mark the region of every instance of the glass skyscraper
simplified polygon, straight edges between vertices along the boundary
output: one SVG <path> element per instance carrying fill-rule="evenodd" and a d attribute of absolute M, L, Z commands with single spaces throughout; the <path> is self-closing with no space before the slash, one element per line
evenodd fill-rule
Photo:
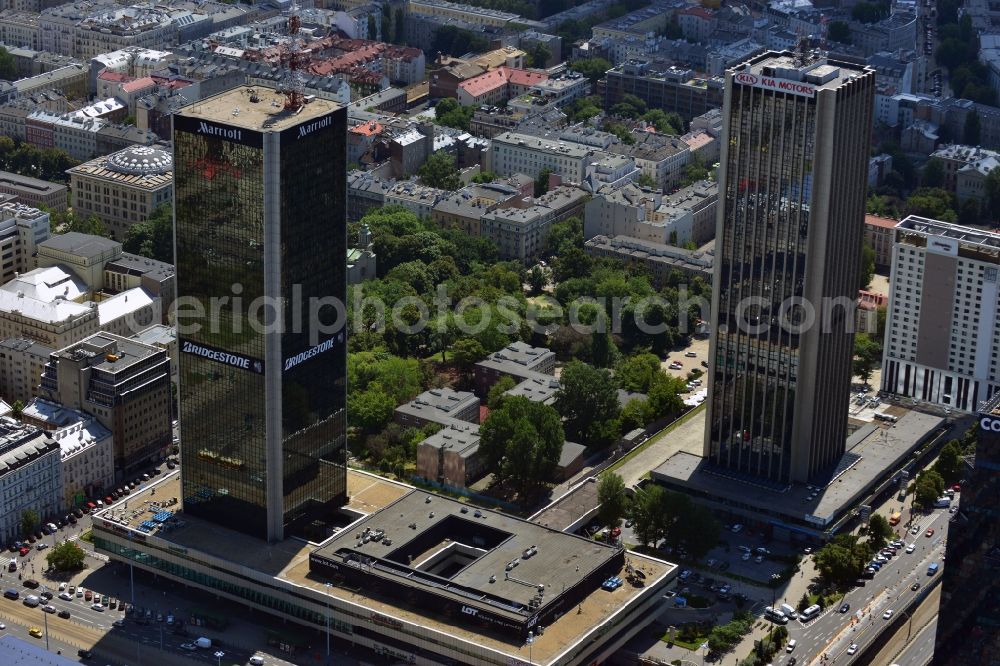
<path fill-rule="evenodd" d="M 977 419 L 978 438 L 973 473 L 962 485 L 958 512 L 951 518 L 941 584 L 941 604 L 939 613 L 933 663 L 942 666 L 978 666 L 997 663 L 1000 658 L 1000 393 L 984 405 Z"/>
<path fill-rule="evenodd" d="M 240 87 L 182 108 L 173 118 L 175 216 L 178 312 L 180 417 L 184 509 L 188 513 L 274 542 L 323 522 L 346 500 L 346 354 L 345 331 L 339 307 L 346 299 L 346 107 L 316 99 L 294 112 L 284 108 L 285 97 L 270 88 Z"/>
<path fill-rule="evenodd" d="M 814 480 L 836 465 L 844 453 L 853 351 L 853 311 L 858 289 L 875 73 L 870 68 L 806 53 L 767 53 L 727 72 L 723 112 L 724 122 L 720 175 L 722 201 L 718 212 L 711 348 L 713 371 L 709 378 L 709 401 L 705 448 L 706 460 L 720 473 L 776 485 Z"/>

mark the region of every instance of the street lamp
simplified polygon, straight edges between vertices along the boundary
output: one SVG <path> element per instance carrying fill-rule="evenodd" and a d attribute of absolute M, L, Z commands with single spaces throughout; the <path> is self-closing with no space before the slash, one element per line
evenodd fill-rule
<path fill-rule="evenodd" d="M 529 631 L 527 637 L 526 641 L 529 648 L 529 666 L 532 664 L 532 645 L 534 641 L 534 636 L 533 632 Z"/>
<path fill-rule="evenodd" d="M 331 622 L 330 611 L 330 603 L 329 605 L 331 583 L 327 582 L 324 585 L 326 592 L 325 600 L 326 604 L 326 664 L 330 664 L 330 626 Z"/>
<path fill-rule="evenodd" d="M 225 652 L 220 650 L 214 653 L 214 655 L 217 659 L 218 666 L 221 666 L 221 658 L 225 656 Z"/>
<path fill-rule="evenodd" d="M 50 650 L 48 629 L 47 625 L 47 621 L 48 613 L 43 610 L 42 609 L 43 615 L 46 645 L 46 651 Z M 47 591 L 47 588 L 43 586 L 43 590 Z"/>

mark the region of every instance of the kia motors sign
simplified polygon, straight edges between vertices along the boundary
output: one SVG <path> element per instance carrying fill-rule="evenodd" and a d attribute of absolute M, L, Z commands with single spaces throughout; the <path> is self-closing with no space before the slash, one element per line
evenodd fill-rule
<path fill-rule="evenodd" d="M 746 86 L 787 93 L 800 96 L 811 97 L 815 97 L 815 87 L 809 84 L 796 81 L 761 76 L 745 71 L 734 73 L 733 79 L 735 83 Z"/>

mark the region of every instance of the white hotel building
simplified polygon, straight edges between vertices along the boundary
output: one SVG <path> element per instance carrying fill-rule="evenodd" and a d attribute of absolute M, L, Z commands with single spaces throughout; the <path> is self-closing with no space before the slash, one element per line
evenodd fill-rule
<path fill-rule="evenodd" d="M 885 335 L 881 389 L 886 392 L 963 411 L 975 411 L 979 403 L 991 397 L 1000 386 L 998 359 L 1000 348 L 997 320 L 1000 291 L 998 287 L 998 269 L 1000 265 L 1000 234 L 910 215 L 895 227 L 891 269 L 890 297 Z"/>

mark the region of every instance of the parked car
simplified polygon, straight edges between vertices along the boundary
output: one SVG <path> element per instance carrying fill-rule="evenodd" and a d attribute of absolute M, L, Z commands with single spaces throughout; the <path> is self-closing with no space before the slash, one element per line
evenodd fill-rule
<path fill-rule="evenodd" d="M 96 611 L 101 612 L 102 612 L 106 609 L 101 604 L 97 603 L 93 603 L 90 608 Z"/>

